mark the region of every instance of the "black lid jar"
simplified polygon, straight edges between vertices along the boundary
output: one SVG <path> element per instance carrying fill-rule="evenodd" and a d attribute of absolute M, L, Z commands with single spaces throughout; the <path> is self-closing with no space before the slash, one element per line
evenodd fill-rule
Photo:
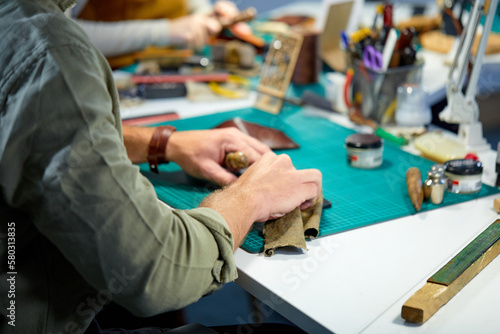
<path fill-rule="evenodd" d="M 383 142 L 381 138 L 375 135 L 369 134 L 362 134 L 356 133 L 347 137 L 345 141 L 345 145 L 347 152 L 347 161 L 350 166 L 357 168 L 369 169 L 378 167 L 382 164 L 383 158 L 382 159 L 383 151 Z"/>
<path fill-rule="evenodd" d="M 445 174 L 448 178 L 447 185 L 447 191 L 460 194 L 467 194 L 479 192 L 482 186 L 482 177 L 483 167 L 482 162 L 471 159 L 457 159 L 446 161 L 444 165 Z"/>

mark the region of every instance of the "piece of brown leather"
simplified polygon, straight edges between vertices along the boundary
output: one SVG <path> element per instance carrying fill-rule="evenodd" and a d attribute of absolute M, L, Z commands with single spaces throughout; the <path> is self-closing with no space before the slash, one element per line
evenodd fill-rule
<path fill-rule="evenodd" d="M 290 149 L 297 148 L 300 146 L 285 134 L 279 130 L 243 120 L 239 117 L 226 121 L 216 126 L 215 128 L 219 128 L 236 127 L 241 131 L 259 140 L 274 150 L 277 149 Z"/>

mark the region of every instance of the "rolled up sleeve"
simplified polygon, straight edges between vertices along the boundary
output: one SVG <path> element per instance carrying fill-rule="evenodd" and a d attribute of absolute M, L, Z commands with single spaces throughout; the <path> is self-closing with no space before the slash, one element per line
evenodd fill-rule
<path fill-rule="evenodd" d="M 170 209 L 158 201 L 153 186 L 128 159 L 122 140 L 120 120 L 116 113 L 116 98 L 110 72 L 103 62 L 102 56 L 92 50 L 71 46 L 51 50 L 34 68 L 44 78 L 40 84 L 40 96 L 26 102 L 38 115 L 40 127 L 32 134 L 32 153 L 29 163 L 40 178 L 32 178 L 39 193 L 32 201 L 36 227 L 55 245 L 81 275 L 97 290 L 110 294 L 114 300 L 135 314 L 145 316 L 180 308 L 193 302 L 237 277 L 233 254 L 233 238 L 223 217 L 214 210 L 203 208 L 183 211 Z"/>

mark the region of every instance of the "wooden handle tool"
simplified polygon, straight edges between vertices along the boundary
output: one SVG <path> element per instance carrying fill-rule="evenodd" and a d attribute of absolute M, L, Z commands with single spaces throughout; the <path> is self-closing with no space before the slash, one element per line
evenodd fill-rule
<path fill-rule="evenodd" d="M 228 169 L 233 171 L 237 171 L 248 167 L 249 165 L 249 159 L 246 153 L 238 151 L 234 152 L 230 152 L 226 154 L 223 162 L 223 166 Z"/>
<path fill-rule="evenodd" d="M 406 175 L 406 179 L 408 192 L 411 201 L 416 211 L 420 210 L 423 202 L 424 196 L 422 180 L 422 176 L 420 170 L 416 167 L 412 167 L 407 170 Z"/>

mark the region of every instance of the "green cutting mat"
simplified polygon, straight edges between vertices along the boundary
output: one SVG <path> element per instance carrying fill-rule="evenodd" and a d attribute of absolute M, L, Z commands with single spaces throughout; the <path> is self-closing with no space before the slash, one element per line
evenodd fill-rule
<path fill-rule="evenodd" d="M 323 196 L 332 202 L 332 208 L 323 211 L 320 227 L 320 236 L 336 233 L 416 213 L 407 194 L 405 174 L 408 167 L 418 167 L 424 176 L 433 162 L 407 153 L 388 142 L 384 143 L 383 164 L 375 169 L 367 170 L 352 168 L 347 163 L 344 139 L 354 132 L 324 119 L 302 115 L 300 108 L 287 106 L 279 115 L 273 115 L 251 108 L 177 121 L 168 123 L 176 126 L 178 130 L 207 129 L 214 127 L 224 121 L 238 116 L 245 120 L 279 129 L 284 132 L 300 145 L 299 149 L 276 152 L 289 154 L 297 169 L 316 168 L 323 173 Z M 140 166 L 142 172 L 154 185 L 159 198 L 173 207 L 181 209 L 188 209 L 196 207 L 206 195 L 217 188 L 215 185 L 189 177 L 174 163 L 159 166 L 160 174 L 150 173 L 147 163 Z M 440 207 L 470 200 L 500 192 L 495 188 L 484 185 L 479 193 L 468 195 L 446 194 L 444 201 Z M 241 247 L 250 252 L 259 252 L 263 250 L 263 237 L 257 227 L 251 231 Z M 439 206 L 424 202 L 421 211 L 427 211 Z"/>

